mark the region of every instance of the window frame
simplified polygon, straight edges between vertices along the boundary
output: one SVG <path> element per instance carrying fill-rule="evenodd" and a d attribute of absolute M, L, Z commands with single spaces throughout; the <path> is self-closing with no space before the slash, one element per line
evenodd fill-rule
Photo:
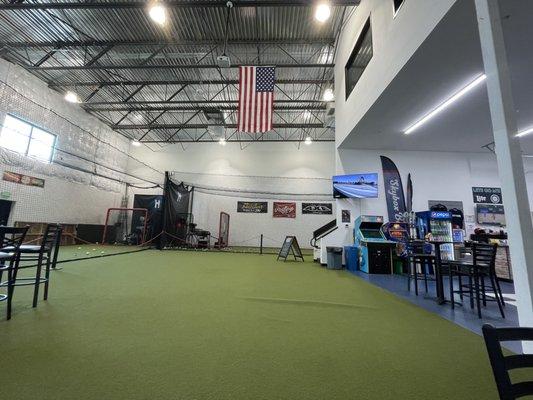
<path fill-rule="evenodd" d="M 14 150 L 11 150 L 0 145 L 0 147 L 5 149 L 35 160 L 42 162 L 48 163 L 52 163 L 55 153 L 58 135 L 52 133 L 46 129 L 44 129 L 40 126 L 28 121 L 25 119 L 11 113 L 6 113 L 0 134 L 5 127 L 5 122 L 7 117 L 10 117 L 30 126 L 30 133 L 28 137 L 28 142 L 25 149 L 24 153 L 19 152 Z M 34 129 L 38 129 L 48 134 L 53 137 L 53 141 L 51 147 L 50 157 L 46 160 L 29 155 L 29 150 L 32 142 Z"/>
<path fill-rule="evenodd" d="M 370 15 L 365 22 L 359 34 L 354 46 L 346 63 L 344 69 L 345 85 L 345 99 L 348 100 L 349 96 L 353 93 L 359 81 L 373 58 L 374 52 L 371 17 Z M 364 68 L 361 74 L 349 92 L 348 91 L 348 84 L 347 73 L 349 68 L 348 66 L 353 63 L 354 59 L 356 58 L 360 51 L 365 37 L 369 32 L 372 40 L 372 55 L 368 63 Z"/>
<path fill-rule="evenodd" d="M 393 19 L 395 18 L 402 8 L 407 0 L 403 0 L 398 8 L 396 8 L 395 0 L 392 0 L 393 14 Z"/>

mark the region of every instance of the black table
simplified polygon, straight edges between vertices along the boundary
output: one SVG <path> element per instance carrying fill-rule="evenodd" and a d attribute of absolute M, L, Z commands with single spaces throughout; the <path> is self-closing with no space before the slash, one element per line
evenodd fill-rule
<path fill-rule="evenodd" d="M 441 246 L 444 244 L 452 244 L 455 242 L 447 241 L 441 241 L 431 240 L 427 242 L 434 245 L 435 251 L 435 262 L 436 266 L 435 269 L 436 291 L 437 294 L 436 301 L 439 305 L 443 304 L 447 301 L 444 296 L 444 287 L 443 278 L 441 272 L 442 261 L 441 250 Z M 453 301 L 453 299 L 450 300 Z"/>

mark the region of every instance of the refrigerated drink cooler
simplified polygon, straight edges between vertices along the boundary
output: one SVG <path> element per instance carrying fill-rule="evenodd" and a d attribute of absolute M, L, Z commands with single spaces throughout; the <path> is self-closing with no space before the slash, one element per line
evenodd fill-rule
<path fill-rule="evenodd" d="M 431 233 L 432 240 L 436 241 L 449 242 L 441 245 L 441 254 L 442 260 L 455 260 L 454 254 L 452 222 L 452 216 L 450 212 L 446 211 L 425 211 L 416 213 L 417 221 L 416 220 L 417 235 L 418 239 L 424 239 L 428 233 Z"/>

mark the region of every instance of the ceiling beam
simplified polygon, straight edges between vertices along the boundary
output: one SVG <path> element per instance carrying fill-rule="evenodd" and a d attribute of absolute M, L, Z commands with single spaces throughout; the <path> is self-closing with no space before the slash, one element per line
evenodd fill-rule
<path fill-rule="evenodd" d="M 145 105 L 156 104 L 209 104 L 213 108 L 217 108 L 216 104 L 221 104 L 225 105 L 232 104 L 237 104 L 238 100 L 174 100 L 170 101 L 166 100 L 156 101 L 148 100 L 130 101 L 126 104 L 137 105 L 141 104 Z M 275 100 L 275 103 L 280 104 L 325 104 L 324 100 L 289 100 L 281 99 L 279 100 Z M 90 108 L 95 106 L 110 105 L 125 105 L 124 101 L 97 101 L 99 102 L 80 103 L 80 106 Z"/>
<path fill-rule="evenodd" d="M 134 86 L 143 85 L 147 86 L 182 85 L 233 85 L 238 84 L 238 80 L 211 80 L 205 79 L 203 80 L 167 80 L 163 81 L 145 80 L 119 81 L 84 81 L 62 82 L 54 82 L 49 84 L 49 87 L 53 88 L 58 87 L 90 87 L 102 85 L 103 86 Z M 332 83 L 332 80 L 326 79 L 276 79 L 276 84 L 317 84 Z"/>
<path fill-rule="evenodd" d="M 123 2 L 111 1 L 107 2 L 87 1 L 76 2 L 70 1 L 61 2 L 21 3 L 0 4 L 0 11 L 7 10 L 33 10 L 56 9 L 64 10 L 89 9 L 99 9 L 103 10 L 114 9 L 144 9 L 148 6 L 146 1 L 131 0 Z M 233 7 L 239 8 L 244 7 L 286 7 L 313 6 L 317 0 L 240 0 L 233 2 Z M 226 8 L 226 0 L 214 1 L 210 1 L 198 0 L 194 1 L 184 0 L 166 0 L 165 5 L 171 8 L 211 8 L 215 7 L 220 8 Z M 330 0 L 329 3 L 333 6 L 355 6 L 359 4 L 361 0 Z"/>
<path fill-rule="evenodd" d="M 169 144 L 192 143 L 215 143 L 219 142 L 219 139 L 210 139 L 199 139 L 193 140 L 189 139 L 165 141 L 166 140 L 140 140 L 140 143 L 151 144 Z M 249 143 L 254 142 L 263 143 L 276 143 L 299 142 L 302 140 L 298 139 L 282 139 L 284 138 L 276 139 L 253 139 L 226 139 L 227 144 L 231 142 L 238 143 Z M 313 140 L 313 142 L 333 142 L 336 140 L 333 138 L 318 138 Z"/>
<path fill-rule="evenodd" d="M 110 125 L 110 128 L 114 130 L 124 130 L 147 129 L 153 130 L 160 129 L 206 129 L 210 126 L 214 126 L 216 124 L 157 124 L 125 124 L 123 125 Z M 283 129 L 320 128 L 324 128 L 324 125 L 320 123 L 292 123 L 288 124 L 274 124 L 272 129 Z M 231 129 L 236 129 L 238 124 L 225 124 L 224 127 Z"/>
<path fill-rule="evenodd" d="M 140 64 L 130 65 L 101 65 L 67 66 L 40 66 L 36 67 L 29 65 L 24 67 L 25 69 L 33 71 L 64 71 L 87 70 L 120 70 L 153 69 L 171 69 L 175 70 L 186 69 L 219 69 L 220 67 L 215 64 L 192 64 L 178 65 L 164 64 L 144 65 Z M 288 63 L 286 64 L 265 64 L 265 66 L 272 66 L 278 68 L 334 68 L 334 63 Z M 238 68 L 240 66 L 236 65 L 229 68 Z"/>
<path fill-rule="evenodd" d="M 168 46 L 192 46 L 196 48 L 200 46 L 222 45 L 223 40 L 222 38 L 218 40 L 213 39 L 193 40 L 99 40 L 37 41 L 30 42 L 20 41 L 0 41 L 0 47 L 8 47 L 14 49 L 39 48 L 46 47 L 57 47 L 62 49 L 76 47 L 88 48 L 89 47 L 105 47 L 109 46 L 120 47 L 159 46 L 163 45 Z M 334 39 L 327 38 L 307 39 L 300 39 L 266 39 L 262 40 L 258 39 L 243 39 L 229 40 L 227 45 L 300 45 L 304 44 L 315 45 L 334 45 Z"/>
<path fill-rule="evenodd" d="M 166 107 L 145 107 L 141 106 L 135 107 L 136 106 L 131 107 L 124 105 L 125 106 L 117 107 L 92 108 L 90 109 L 95 112 L 122 111 L 142 111 L 149 112 L 166 111 L 170 112 L 175 111 L 197 111 L 200 107 L 193 105 L 176 106 Z M 310 104 L 306 106 L 290 106 L 277 105 L 275 101 L 274 105 L 274 109 L 278 111 L 319 111 L 327 109 L 325 104 Z M 208 112 L 213 110 L 222 111 L 233 111 L 237 110 L 237 106 L 221 105 L 223 106 L 209 107 L 201 107 L 200 110 Z M 191 101 L 187 103 L 195 103 L 195 101 Z"/>

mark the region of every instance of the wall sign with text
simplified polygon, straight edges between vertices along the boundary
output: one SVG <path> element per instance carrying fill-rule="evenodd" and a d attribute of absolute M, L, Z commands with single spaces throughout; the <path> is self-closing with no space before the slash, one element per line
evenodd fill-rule
<path fill-rule="evenodd" d="M 296 218 L 296 203 L 292 202 L 274 202 L 273 205 L 273 217 L 276 218 Z"/>
<path fill-rule="evenodd" d="M 237 204 L 237 212 L 242 213 L 267 213 L 268 211 L 268 202 L 254 202 L 238 201 Z"/>
<path fill-rule="evenodd" d="M 479 204 L 502 204 L 502 197 L 501 188 L 487 187 L 472 187 L 473 199 L 474 203 Z"/>
<path fill-rule="evenodd" d="M 302 214 L 330 215 L 333 214 L 333 207 L 332 203 L 302 203 Z"/>
<path fill-rule="evenodd" d="M 5 171 L 3 174 L 3 180 L 24 185 L 37 187 L 44 188 L 45 180 L 43 179 L 25 175 L 13 172 Z"/>

